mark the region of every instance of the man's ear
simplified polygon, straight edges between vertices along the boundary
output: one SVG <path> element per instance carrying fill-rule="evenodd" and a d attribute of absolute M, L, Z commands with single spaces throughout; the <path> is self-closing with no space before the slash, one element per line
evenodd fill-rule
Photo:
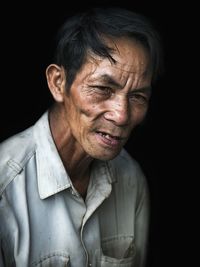
<path fill-rule="evenodd" d="M 65 93 L 65 81 L 66 83 L 65 77 L 65 73 L 63 68 L 55 64 L 52 64 L 48 66 L 46 70 L 46 75 L 48 86 L 50 90 L 52 95 L 56 102 L 63 102 L 63 97 Z"/>

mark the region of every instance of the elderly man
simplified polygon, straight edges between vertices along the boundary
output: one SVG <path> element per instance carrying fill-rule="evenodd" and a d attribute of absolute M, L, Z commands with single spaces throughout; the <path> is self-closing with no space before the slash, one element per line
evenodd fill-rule
<path fill-rule="evenodd" d="M 143 16 L 121 8 L 94 8 L 85 13 L 81 13 L 69 18 L 59 30 L 54 62 L 47 67 L 46 74 L 48 86 L 55 102 L 32 127 L 4 141 L 0 147 L 0 246 L 0 266 L 12 267 L 49 266 L 60 267 L 64 266 L 79 267 L 89 266 L 98 267 L 127 266 L 141 267 L 145 265 L 148 240 L 149 208 L 149 194 L 146 180 L 139 165 L 123 148 L 133 129 L 142 122 L 147 112 L 151 91 L 151 86 L 158 73 L 160 66 L 160 47 L 157 34 L 150 23 Z"/>

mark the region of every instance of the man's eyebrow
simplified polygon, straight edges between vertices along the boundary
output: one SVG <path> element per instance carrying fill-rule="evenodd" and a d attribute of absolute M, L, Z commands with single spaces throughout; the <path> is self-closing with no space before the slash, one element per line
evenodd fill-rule
<path fill-rule="evenodd" d="M 123 86 L 117 82 L 110 76 L 106 74 L 105 74 L 101 76 L 100 79 L 101 80 L 107 84 L 111 86 L 117 87 L 118 88 L 122 88 Z M 151 93 L 152 89 L 152 87 L 150 86 L 145 86 L 147 87 L 136 88 L 138 89 L 134 89 L 129 93 L 133 92 L 136 92 Z"/>

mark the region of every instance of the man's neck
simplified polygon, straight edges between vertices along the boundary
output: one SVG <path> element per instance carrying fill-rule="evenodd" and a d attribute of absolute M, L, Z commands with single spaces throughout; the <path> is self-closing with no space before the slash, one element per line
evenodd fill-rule
<path fill-rule="evenodd" d="M 84 152 L 79 143 L 75 140 L 66 124 L 64 124 L 62 118 L 62 114 L 58 114 L 59 110 L 53 107 L 49 114 L 49 120 L 51 132 L 56 146 L 65 168 L 74 186 L 79 193 L 83 196 L 86 194 L 90 176 L 90 166 L 93 159 L 89 155 Z"/>

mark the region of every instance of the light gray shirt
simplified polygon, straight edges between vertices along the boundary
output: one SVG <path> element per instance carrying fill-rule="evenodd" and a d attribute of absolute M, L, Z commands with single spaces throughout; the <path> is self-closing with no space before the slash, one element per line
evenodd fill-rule
<path fill-rule="evenodd" d="M 138 163 L 130 157 L 124 149 L 115 159 L 107 162 L 95 160 L 92 165 L 90 181 L 85 202 L 75 189 L 64 167 L 55 145 L 50 131 L 48 119 L 48 111 L 46 111 L 35 125 L 3 142 L 0 146 L 0 267 L 27 267 L 31 266 L 40 267 L 62 267 L 66 266 L 75 267 L 85 267 L 89 266 L 96 267 L 144 267 L 148 240 L 149 210 L 149 197 L 147 183 Z"/>

